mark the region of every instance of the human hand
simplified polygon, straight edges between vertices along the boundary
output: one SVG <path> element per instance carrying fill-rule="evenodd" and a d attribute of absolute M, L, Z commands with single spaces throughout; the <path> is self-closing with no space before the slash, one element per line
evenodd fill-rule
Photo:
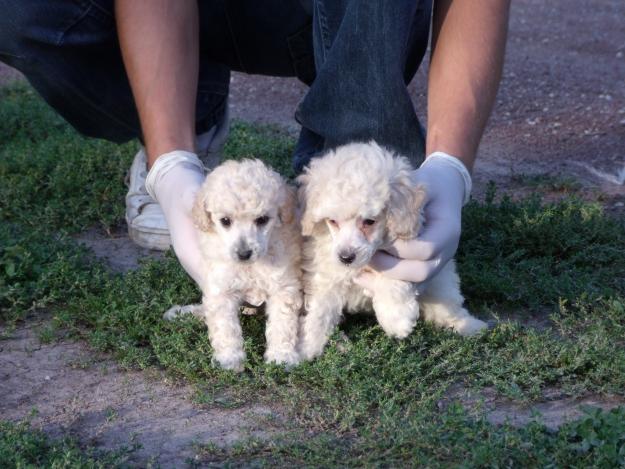
<path fill-rule="evenodd" d="M 191 212 L 196 194 L 205 178 L 203 166 L 196 154 L 186 151 L 172 151 L 158 157 L 149 172 L 146 179 L 146 191 L 160 204 L 170 231 L 170 235 L 173 248 L 182 266 L 198 285 L 203 285 L 203 261 L 200 253 L 198 233 L 191 216 Z"/>
<path fill-rule="evenodd" d="M 365 267 L 353 280 L 353 282 L 363 288 L 363 292 L 365 296 L 372 297 L 375 290 L 376 292 L 377 282 L 380 274 L 374 271 L 370 267 Z"/>
<path fill-rule="evenodd" d="M 468 201 L 472 185 L 470 176 L 465 166 L 459 159 L 441 152 L 435 152 L 429 156 L 421 166 L 413 174 L 413 183 L 425 186 L 427 200 L 424 209 L 425 224 L 422 232 L 417 238 L 410 240 L 397 240 L 389 247 L 385 247 L 384 251 L 378 251 L 371 260 L 370 265 L 373 269 L 391 278 L 418 283 L 426 281 L 439 272 L 454 255 L 457 249 L 461 231 L 461 207 Z"/>

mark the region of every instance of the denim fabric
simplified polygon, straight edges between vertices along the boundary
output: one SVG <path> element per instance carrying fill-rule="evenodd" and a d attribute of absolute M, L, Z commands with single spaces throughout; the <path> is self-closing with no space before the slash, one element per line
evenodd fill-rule
<path fill-rule="evenodd" d="M 0 60 L 20 70 L 48 103 L 79 131 L 85 135 L 121 142 L 141 136 L 139 120 L 119 49 L 114 18 L 114 0 L 0 0 Z M 311 18 L 296 1 L 291 5 L 281 0 L 266 0 L 261 4 L 255 0 L 200 0 L 200 68 L 196 114 L 196 132 L 201 133 L 211 128 L 223 114 L 228 93 L 230 70 L 282 76 L 296 76 L 309 85 L 314 80 L 314 61 L 312 55 Z"/>
<path fill-rule="evenodd" d="M 316 79 L 296 111 L 296 118 L 303 127 L 294 157 L 294 170 L 299 171 L 319 152 L 353 141 L 367 141 L 372 139 L 408 157 L 416 167 L 424 159 L 425 139 L 406 86 L 414 75 L 424 55 L 427 45 L 432 4 L 431 0 L 366 0 L 314 0 L 309 2 L 313 12 L 313 32 L 316 73 Z"/>
<path fill-rule="evenodd" d="M 110 5 L 114 2 L 0 0 L 0 59 L 21 71 L 49 104 L 82 133 L 115 141 L 127 140 L 140 134 L 138 120 L 115 36 L 115 24 Z"/>

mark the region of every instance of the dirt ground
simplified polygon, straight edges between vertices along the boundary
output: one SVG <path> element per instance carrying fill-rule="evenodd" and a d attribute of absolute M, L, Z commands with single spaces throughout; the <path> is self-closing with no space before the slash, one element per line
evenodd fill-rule
<path fill-rule="evenodd" d="M 70 435 L 91 446 L 110 449 L 139 444 L 140 448 L 133 453 L 131 461 L 143 465 L 147 462 L 158 462 L 164 467 L 173 467 L 186 460 L 192 460 L 199 449 L 194 444 L 213 444 L 219 447 L 230 445 L 244 438 L 266 438 L 280 429 L 284 430 L 282 414 L 279 409 L 256 404 L 234 409 L 200 406 L 192 402 L 193 388 L 176 382 L 159 372 L 121 371 L 111 359 L 95 355 L 84 343 L 65 341 L 42 345 L 37 334 L 47 324 L 32 321 L 1 342 L 0 367 L 0 413 L 2 419 L 19 420 L 31 414 L 31 423 L 54 436 Z"/>
<path fill-rule="evenodd" d="M 620 0 L 594 0 L 591 4 L 577 0 L 546 2 L 539 0 L 520 0 L 513 2 L 506 66 L 496 106 L 481 146 L 474 175 L 478 197 L 489 180 L 495 180 L 499 186 L 525 194 L 534 190 L 523 182 L 539 174 L 559 178 L 574 178 L 592 197 L 600 194 L 607 207 L 622 212 L 625 200 L 625 19 L 625 3 Z M 254 405 L 236 410 L 201 407 L 190 402 L 190 388 L 172 382 L 158 373 L 127 372 L 119 370 L 114 362 L 93 353 L 83 344 L 63 341 L 49 345 L 39 344 L 36 331 L 42 325 L 33 322 L 25 324 L 0 342 L 0 412 L 1 418 L 22 419 L 38 409 L 33 421 L 56 435 L 68 431 L 85 443 L 109 449 L 135 440 L 144 446 L 134 456 L 139 463 L 159 462 L 165 467 L 192 457 L 194 442 L 228 445 L 248 435 L 263 437 L 281 429 L 279 410 Z M 275 124 L 297 131 L 292 115 L 306 88 L 294 80 L 233 74 L 231 102 L 233 118 Z M 469 407 L 482 400 L 489 419 L 497 424 L 509 419 L 513 424 L 524 425 L 535 410 L 543 413 L 546 425 L 553 427 L 579 415 L 579 405 L 590 404 L 609 408 L 623 402 L 591 396 L 578 400 L 561 397 L 556 390 L 545 395 L 544 401 L 528 408 L 499 401 L 485 390 L 482 396 L 464 396 L 462 400 Z M 133 246 L 123 234 L 112 240 L 95 231 L 81 235 L 80 240 L 88 245 L 116 271 L 133 268 L 140 257 L 149 253 Z M 419 114 L 424 117 L 426 69 L 424 65 L 409 87 Z M 0 64 L 0 84 L 20 75 Z M 258 425 L 270 419 L 271 425 Z"/>

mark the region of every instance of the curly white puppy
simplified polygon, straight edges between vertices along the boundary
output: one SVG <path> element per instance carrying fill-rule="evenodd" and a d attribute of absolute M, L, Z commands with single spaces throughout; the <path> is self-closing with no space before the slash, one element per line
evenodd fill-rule
<path fill-rule="evenodd" d="M 444 327 L 449 327 L 465 336 L 471 335 L 486 327 L 485 323 L 471 316 L 462 306 L 464 300 L 459 290 L 459 280 L 453 260 L 426 284 L 417 285 L 376 275 L 373 290 L 369 292 L 353 282 L 354 278 L 365 269 L 374 253 L 398 238 L 409 239 L 416 237 L 422 223 L 422 209 L 426 195 L 423 187 L 414 187 L 410 178 L 411 168 L 406 158 L 393 155 L 373 142 L 348 144 L 312 161 L 304 174 L 297 179 L 300 184 L 299 196 L 303 207 L 302 228 L 304 236 L 304 287 L 306 315 L 302 322 L 299 348 L 302 359 L 311 359 L 321 354 L 330 335 L 342 316 L 343 307 L 349 312 L 358 312 L 372 308 L 380 325 L 389 336 L 403 339 L 412 331 L 421 311 L 424 318 Z"/>
<path fill-rule="evenodd" d="M 171 308 L 165 314 L 166 319 L 171 319 L 181 313 L 192 313 L 204 320 L 208 327 L 210 341 L 214 351 L 214 359 L 224 368 L 241 372 L 245 358 L 241 325 L 239 321 L 239 308 L 244 303 L 259 305 L 265 302 L 267 318 L 266 333 L 267 346 L 265 356 L 266 361 L 289 365 L 298 364 L 299 358 L 296 348 L 299 316 L 302 304 L 301 265 L 301 239 L 300 228 L 295 216 L 296 202 L 295 190 L 289 186 L 279 174 L 265 166 L 260 160 L 226 161 L 210 173 L 196 197 L 193 213 L 194 220 L 200 231 L 200 244 L 207 272 L 205 285 L 200 285 L 203 295 L 202 304 Z"/>

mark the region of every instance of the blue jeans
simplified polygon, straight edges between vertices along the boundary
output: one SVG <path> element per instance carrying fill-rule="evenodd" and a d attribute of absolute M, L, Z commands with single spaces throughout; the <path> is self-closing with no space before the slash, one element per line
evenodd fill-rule
<path fill-rule="evenodd" d="M 294 115 L 302 127 L 294 158 L 294 165 L 299 171 L 315 153 L 349 141 L 374 139 L 412 158 L 416 165 L 423 157 L 423 137 L 406 87 L 422 60 L 427 44 L 432 0 L 232 0 L 210 1 L 199 0 L 200 18 L 200 68 L 196 112 L 196 132 L 201 133 L 213 126 L 224 113 L 231 70 L 254 74 L 297 77 L 311 87 Z M 0 0 L 0 60 L 21 71 L 45 100 L 77 130 L 85 135 L 121 142 L 142 136 L 139 120 L 119 49 L 114 18 L 114 0 Z"/>
<path fill-rule="evenodd" d="M 313 13 L 313 37 L 316 77 L 309 91 L 297 108 L 295 116 L 302 128 L 294 156 L 294 169 L 298 172 L 318 153 L 352 141 L 367 141 L 371 139 L 409 158 L 416 167 L 424 160 L 425 134 L 417 118 L 406 86 L 414 76 L 423 58 L 427 47 L 432 6 L 432 0 L 304 0 L 307 9 Z"/>

